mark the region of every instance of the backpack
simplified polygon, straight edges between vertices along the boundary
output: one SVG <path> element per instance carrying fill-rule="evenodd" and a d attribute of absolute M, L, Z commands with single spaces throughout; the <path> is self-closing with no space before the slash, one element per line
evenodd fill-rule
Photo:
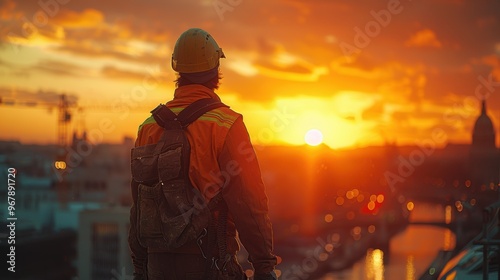
<path fill-rule="evenodd" d="M 188 126 L 206 112 L 219 107 L 228 107 L 219 101 L 209 98 L 197 100 L 184 109 L 177 115 L 162 103 L 151 112 L 158 125 L 165 128 L 158 143 L 133 148 L 131 152 L 131 161 L 132 179 L 138 183 L 137 212 L 137 232 L 139 243 L 144 247 L 151 247 L 158 249 L 174 250 L 189 242 L 195 241 L 202 235 L 207 234 L 207 229 L 212 218 L 212 211 L 223 198 L 220 193 L 207 203 L 202 193 L 192 186 L 189 175 L 190 146 L 185 131 Z"/>

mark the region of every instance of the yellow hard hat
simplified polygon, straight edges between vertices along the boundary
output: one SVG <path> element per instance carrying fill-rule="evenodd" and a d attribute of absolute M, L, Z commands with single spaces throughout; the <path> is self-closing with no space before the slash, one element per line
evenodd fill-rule
<path fill-rule="evenodd" d="M 176 43 L 174 49 L 172 56 L 171 64 L 174 71 L 182 73 L 192 73 L 201 72 L 213 69 L 219 65 L 219 59 L 226 57 L 212 36 L 207 32 L 199 28 L 191 28 L 181 34 Z"/>

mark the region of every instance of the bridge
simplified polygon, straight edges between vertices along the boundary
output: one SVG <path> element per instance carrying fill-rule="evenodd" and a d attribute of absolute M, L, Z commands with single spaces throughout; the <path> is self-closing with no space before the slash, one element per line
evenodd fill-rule
<path fill-rule="evenodd" d="M 414 217 L 412 212 L 408 221 L 411 225 L 434 226 L 455 230 L 459 227 L 466 229 L 480 227 L 482 220 L 482 215 L 481 213 L 483 209 L 496 201 L 500 199 L 500 193 L 493 191 L 482 193 L 474 193 L 469 189 L 443 188 L 438 188 L 430 189 L 424 186 L 404 191 L 403 194 L 407 200 L 415 203 L 422 203 L 431 204 L 442 208 L 443 217 L 436 217 L 431 220 L 426 220 L 418 217 Z"/>
<path fill-rule="evenodd" d="M 391 240 L 409 226 L 427 226 L 445 228 L 454 234 L 455 248 L 461 248 L 469 240 L 480 232 L 482 228 L 482 212 L 483 206 L 478 204 L 468 205 L 458 199 L 463 194 L 447 190 L 440 190 L 435 192 L 417 192 L 404 195 L 408 201 L 412 201 L 416 206 L 405 219 L 395 221 L 393 213 L 401 211 L 401 207 L 405 207 L 405 203 L 402 204 L 395 199 L 387 200 L 394 203 L 385 211 L 373 216 L 367 216 L 367 220 L 357 219 L 341 221 L 337 220 L 315 233 L 317 237 L 315 243 L 310 241 L 311 237 L 296 238 L 293 243 L 277 242 L 278 246 L 281 246 L 280 250 L 288 250 L 293 253 L 287 256 L 303 266 L 284 267 L 283 274 L 299 279 L 300 274 L 294 274 L 296 269 L 304 268 L 301 272 L 306 271 L 310 279 L 315 279 L 323 277 L 329 273 L 347 268 L 351 266 L 365 256 L 369 248 L 378 249 L 383 252 L 382 256 L 382 262 L 386 263 L 390 261 L 391 255 L 390 248 Z M 317 252 L 317 259 L 313 262 L 310 255 L 297 254 L 297 248 L 304 252 Z M 353 239 L 354 227 L 360 232 L 359 239 Z M 368 228 L 377 229 L 368 234 Z"/>

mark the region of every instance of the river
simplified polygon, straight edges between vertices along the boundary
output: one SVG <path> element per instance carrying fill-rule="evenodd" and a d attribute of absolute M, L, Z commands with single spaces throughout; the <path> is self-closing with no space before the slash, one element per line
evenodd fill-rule
<path fill-rule="evenodd" d="M 450 250 L 454 248 L 455 244 L 455 235 L 448 229 L 431 226 L 415 225 L 410 225 L 402 232 L 392 238 L 390 245 L 389 260 L 384 265 L 383 256 L 387 253 L 377 249 L 369 249 L 364 257 L 353 265 L 352 268 L 326 275 L 320 280 L 400 280 L 404 279 L 408 280 L 417 279 L 426 271 L 440 250 Z M 410 217 L 410 221 L 444 221 L 449 219 L 446 209 L 443 206 L 423 203 L 420 204 L 416 203 L 414 208 Z"/>

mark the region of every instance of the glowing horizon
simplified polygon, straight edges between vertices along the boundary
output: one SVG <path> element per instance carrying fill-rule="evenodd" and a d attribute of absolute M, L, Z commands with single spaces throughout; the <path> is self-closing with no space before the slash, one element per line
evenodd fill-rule
<path fill-rule="evenodd" d="M 300 3 L 293 1 L 241 2 L 222 11 L 206 1 L 185 1 L 181 3 L 153 3 L 131 4 L 109 1 L 66 2 L 55 5 L 8 0 L 0 4 L 0 41 L 3 47 L 0 52 L 0 97 L 4 103 L 0 105 L 1 130 L 0 140 L 16 140 L 26 143 L 57 143 L 57 95 L 67 94 L 75 104 L 70 111 L 73 119 L 68 125 L 68 140 L 73 132 L 100 130 L 100 122 L 109 122 L 112 129 L 103 134 L 103 142 L 121 142 L 124 137 L 135 137 L 137 127 L 155 106 L 172 98 L 176 76 L 170 67 L 170 57 L 174 43 L 180 33 L 190 27 L 201 27 L 210 32 L 221 46 L 228 58 L 221 60 L 222 84 L 217 92 L 224 102 L 243 115 L 253 142 L 258 145 L 303 145 L 305 132 L 314 127 L 323 133 L 322 143 L 332 148 L 348 148 L 393 143 L 405 145 L 429 138 L 436 129 L 442 129 L 446 134 L 447 142 L 470 143 L 473 125 L 480 112 L 480 100 L 487 99 L 488 112 L 498 134 L 500 125 L 500 78 L 500 17 L 494 12 L 498 5 L 492 0 L 475 3 L 447 0 L 410 2 L 393 0 L 375 3 L 312 2 Z M 21 103 L 29 102 L 39 104 L 34 106 L 5 105 L 14 101 Z M 436 12 L 432 14 L 420 12 L 430 9 Z M 464 18 L 462 13 L 469 13 L 469 18 Z M 448 24 L 441 24 L 444 17 Z"/>

